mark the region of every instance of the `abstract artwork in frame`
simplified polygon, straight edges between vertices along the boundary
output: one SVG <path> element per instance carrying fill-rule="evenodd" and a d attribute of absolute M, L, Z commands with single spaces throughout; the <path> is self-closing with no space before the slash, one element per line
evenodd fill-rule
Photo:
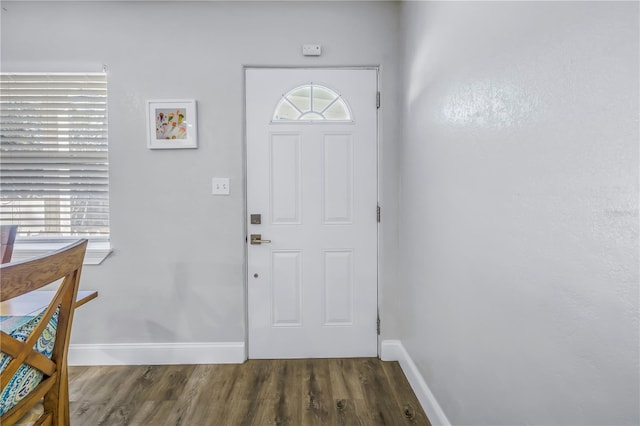
<path fill-rule="evenodd" d="M 168 149 L 197 148 L 197 121 L 196 100 L 147 100 L 148 112 L 147 111 L 148 149 Z"/>

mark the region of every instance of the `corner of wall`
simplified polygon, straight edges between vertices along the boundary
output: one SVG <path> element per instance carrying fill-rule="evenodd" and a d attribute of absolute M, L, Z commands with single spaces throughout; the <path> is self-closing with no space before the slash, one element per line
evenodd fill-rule
<path fill-rule="evenodd" d="M 381 360 L 386 361 L 398 361 L 421 405 L 432 425 L 450 426 L 451 424 L 435 397 L 429 388 L 424 378 L 408 353 L 400 340 L 383 340 L 381 344 Z"/>

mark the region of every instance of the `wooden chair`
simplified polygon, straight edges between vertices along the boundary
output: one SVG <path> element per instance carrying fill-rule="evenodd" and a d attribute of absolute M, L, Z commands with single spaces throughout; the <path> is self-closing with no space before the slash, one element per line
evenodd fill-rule
<path fill-rule="evenodd" d="M 0 225 L 0 240 L 1 244 L 0 261 L 1 264 L 7 263 L 11 261 L 12 253 L 17 231 L 18 225 Z"/>
<path fill-rule="evenodd" d="M 22 399 L 12 396 L 10 404 L 4 404 L 3 409 L 7 410 L 0 418 L 0 424 L 4 426 L 13 425 L 34 407 L 42 402 L 43 409 L 35 424 L 59 426 L 69 425 L 69 417 L 67 356 L 76 298 L 82 266 L 88 240 L 79 240 L 73 244 L 44 256 L 19 262 L 5 264 L 0 266 L 0 300 L 4 301 L 36 290 L 50 283 L 59 282 L 58 290 L 51 302 L 42 313 L 9 334 L 1 332 L 0 348 L 3 358 L 0 380 L 3 398 L 23 377 L 31 377 L 29 386 L 23 382 L 20 386 L 23 392 L 29 391 Z"/>

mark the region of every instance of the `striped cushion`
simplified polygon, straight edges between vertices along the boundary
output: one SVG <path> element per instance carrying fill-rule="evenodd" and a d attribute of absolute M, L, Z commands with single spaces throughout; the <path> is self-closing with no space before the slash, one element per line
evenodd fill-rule
<path fill-rule="evenodd" d="M 41 381 L 43 377 L 43 373 L 36 369 L 23 363 L 0 394 L 0 415 L 2 415 L 13 407 L 22 399 L 32 391 Z M 52 355 L 55 339 L 58 317 L 58 311 L 56 311 L 52 317 L 44 331 L 37 341 L 34 349 L 50 359 Z M 11 336 L 17 340 L 24 342 L 35 328 L 45 312 L 44 311 L 21 326 L 11 333 Z M 10 356 L 4 353 L 0 353 L 0 373 L 5 370 L 11 360 Z"/>

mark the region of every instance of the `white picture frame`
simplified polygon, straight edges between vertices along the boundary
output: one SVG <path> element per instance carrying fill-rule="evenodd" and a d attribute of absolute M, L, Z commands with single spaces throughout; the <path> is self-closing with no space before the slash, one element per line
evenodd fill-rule
<path fill-rule="evenodd" d="M 147 126 L 148 140 L 147 145 L 149 149 L 192 149 L 198 147 L 197 134 L 197 116 L 196 101 L 192 99 L 185 100 L 147 100 Z"/>

